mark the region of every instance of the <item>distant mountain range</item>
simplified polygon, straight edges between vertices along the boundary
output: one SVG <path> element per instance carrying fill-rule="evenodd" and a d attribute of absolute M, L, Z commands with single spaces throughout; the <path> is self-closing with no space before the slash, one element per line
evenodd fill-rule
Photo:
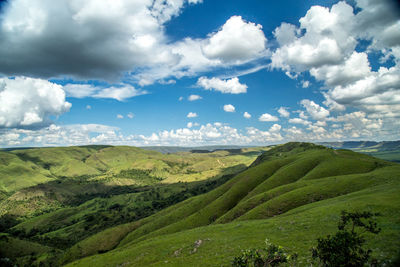
<path fill-rule="evenodd" d="M 169 146 L 150 146 L 140 147 L 141 149 L 155 151 L 160 152 L 164 154 L 182 152 L 210 152 L 218 150 L 233 150 L 251 147 L 252 146 L 245 146 L 225 145 L 217 145 L 213 146 L 203 146 L 191 147 Z"/>
<path fill-rule="evenodd" d="M 387 151 L 400 150 L 400 140 L 398 141 L 384 141 L 380 142 L 370 141 L 355 141 L 333 142 L 322 142 L 318 143 L 318 144 L 337 149 L 348 149 L 362 152 L 366 150 L 369 150 L 369 152 L 380 152 Z"/>
<path fill-rule="evenodd" d="M 384 141 L 380 142 L 368 141 L 346 141 L 342 142 L 321 142 L 317 144 L 336 149 L 347 149 L 367 154 L 383 159 L 396 162 L 400 162 L 400 141 Z"/>

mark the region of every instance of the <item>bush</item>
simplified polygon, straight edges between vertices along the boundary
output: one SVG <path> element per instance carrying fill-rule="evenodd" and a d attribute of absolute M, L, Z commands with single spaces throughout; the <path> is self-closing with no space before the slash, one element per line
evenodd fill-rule
<path fill-rule="evenodd" d="M 233 259 L 232 266 L 239 267 L 243 267 L 252 266 L 256 267 L 267 266 L 277 266 L 282 263 L 286 263 L 290 261 L 296 261 L 297 255 L 291 255 L 284 251 L 284 249 L 280 246 L 275 245 L 271 243 L 267 238 L 265 242 L 267 247 L 260 249 L 251 249 L 243 250 L 241 254 Z"/>
<path fill-rule="evenodd" d="M 376 213 L 366 212 L 356 212 L 354 213 L 342 211 L 340 220 L 338 226 L 338 231 L 335 235 L 317 239 L 318 244 L 316 248 L 312 248 L 312 256 L 314 259 L 318 259 L 323 266 L 343 266 L 347 267 L 358 266 L 363 266 L 369 262 L 372 250 L 363 248 L 365 240 L 362 234 L 368 232 L 375 234 L 379 233 L 381 229 L 377 227 L 374 217 L 380 215 Z"/>

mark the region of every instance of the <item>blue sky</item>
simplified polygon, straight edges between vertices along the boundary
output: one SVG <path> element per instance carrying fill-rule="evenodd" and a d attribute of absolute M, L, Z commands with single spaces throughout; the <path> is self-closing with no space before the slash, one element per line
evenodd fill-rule
<path fill-rule="evenodd" d="M 397 140 L 400 136 L 400 11 L 397 1 L 387 0 L 321 1 L 286 1 L 136 0 L 44 1 L 8 0 L 0 4 L 0 125 L 0 143 L 1 147 L 103 144 L 128 145 L 171 145 L 190 146 L 220 144 L 235 145 L 264 145 L 294 141 L 389 140 Z"/>

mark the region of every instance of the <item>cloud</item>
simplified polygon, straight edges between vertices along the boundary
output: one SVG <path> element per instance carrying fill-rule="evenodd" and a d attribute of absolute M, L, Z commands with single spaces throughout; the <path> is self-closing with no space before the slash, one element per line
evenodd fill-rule
<path fill-rule="evenodd" d="M 130 111 L 127 115 L 127 116 L 129 119 L 133 119 L 135 115 L 131 112 Z"/>
<path fill-rule="evenodd" d="M 236 77 L 227 80 L 223 80 L 218 78 L 212 77 L 214 78 L 209 79 L 206 77 L 200 77 L 197 82 L 197 85 L 207 90 L 215 90 L 224 93 L 236 94 L 245 93 L 247 92 L 247 85 L 243 84 L 240 83 L 238 78 Z"/>
<path fill-rule="evenodd" d="M 147 94 L 148 91 L 135 89 L 132 85 L 125 84 L 118 86 L 111 86 L 105 88 L 88 84 L 66 84 L 63 88 L 67 93 L 68 97 L 83 98 L 87 97 L 100 98 L 109 98 L 121 101 L 137 96 Z"/>
<path fill-rule="evenodd" d="M 280 133 L 281 127 L 279 124 L 275 124 L 267 131 L 263 131 L 256 128 L 252 127 L 247 128 L 247 138 L 251 140 L 252 143 L 257 143 L 261 144 L 264 143 L 277 142 L 283 140 L 283 138 Z"/>
<path fill-rule="evenodd" d="M 381 67 L 377 72 L 370 72 L 369 74 L 355 82 L 347 85 L 339 85 L 329 90 L 325 96 L 328 102 L 332 105 L 349 106 L 353 106 L 369 113 L 378 115 L 385 117 L 400 117 L 400 104 L 399 100 L 400 90 L 400 69 L 397 65 L 390 68 Z"/>
<path fill-rule="evenodd" d="M 200 126 L 199 125 L 198 123 L 188 122 L 187 124 L 187 128 L 189 128 L 189 129 L 196 126 Z"/>
<path fill-rule="evenodd" d="M 76 80 L 105 80 L 114 83 L 121 79 L 144 86 L 152 84 L 157 81 L 163 84 L 170 84 L 185 76 L 191 76 L 216 68 L 225 69 L 235 65 L 242 64 L 265 57 L 267 52 L 266 41 L 261 25 L 244 21 L 240 16 L 233 16 L 217 31 L 198 39 L 186 38 L 171 42 L 166 32 L 166 24 L 174 17 L 178 16 L 186 6 L 203 2 L 198 0 L 140 0 L 136 1 L 124 0 L 113 1 L 105 0 L 61 0 L 57 1 L 45 0 L 13 0 L 4 5 L 0 22 L 0 74 L 7 76 L 19 75 L 44 78 L 72 78 Z"/>
<path fill-rule="evenodd" d="M 296 78 L 303 72 L 308 71 L 311 76 L 324 84 L 322 93 L 325 98 L 324 104 L 333 112 L 342 112 L 349 108 L 363 111 L 372 116 L 383 118 L 387 123 L 393 123 L 389 118 L 400 117 L 400 105 L 397 100 L 400 93 L 400 18 L 398 13 L 399 7 L 396 1 L 386 0 L 379 1 L 369 0 L 355 0 L 356 12 L 347 2 L 339 2 L 330 8 L 318 6 L 311 7 L 305 16 L 299 20 L 300 26 L 284 23 L 274 31 L 274 35 L 279 45 L 272 55 L 271 67 L 280 69 L 286 72 L 289 77 Z M 379 65 L 372 68 L 369 59 L 377 56 L 381 59 L 373 64 Z M 325 110 L 320 111 L 327 114 Z"/>
<path fill-rule="evenodd" d="M 310 86 L 310 82 L 308 81 L 302 81 L 302 88 L 308 88 Z"/>
<path fill-rule="evenodd" d="M 243 115 L 244 118 L 249 119 L 251 118 L 251 114 L 247 113 L 249 112 L 244 112 Z"/>
<path fill-rule="evenodd" d="M 202 97 L 198 95 L 190 95 L 188 98 L 189 101 L 194 101 L 202 99 Z"/>
<path fill-rule="evenodd" d="M 293 119 L 289 119 L 289 123 L 296 124 L 310 125 L 312 123 L 308 121 L 300 118 L 291 118 Z"/>
<path fill-rule="evenodd" d="M 61 86 L 44 80 L 24 77 L 17 77 L 14 79 L 0 78 L 0 127 L 28 127 L 44 125 L 50 123 L 50 116 L 57 116 L 70 110 L 71 104 L 65 100 L 65 92 L 63 91 Z"/>
<path fill-rule="evenodd" d="M 312 101 L 307 99 L 303 99 L 300 103 L 301 103 L 311 117 L 316 120 L 325 120 L 330 114 L 330 112 L 324 108 Z"/>
<path fill-rule="evenodd" d="M 91 108 L 91 105 L 86 105 L 86 108 L 87 110 L 91 110 L 92 106 Z"/>
<path fill-rule="evenodd" d="M 193 118 L 198 117 L 198 114 L 193 112 L 189 112 L 187 115 L 187 118 Z"/>
<path fill-rule="evenodd" d="M 221 28 L 218 32 L 211 34 L 207 43 L 203 48 L 205 56 L 211 59 L 218 59 L 224 62 L 237 62 L 235 63 L 245 62 L 258 57 L 265 51 L 266 39 L 262 30 L 262 26 L 250 22 L 246 22 L 239 16 L 232 16 Z"/>
<path fill-rule="evenodd" d="M 118 118 L 116 119 L 123 119 L 125 117 L 123 115 L 119 114 L 118 113 L 116 117 Z"/>
<path fill-rule="evenodd" d="M 353 27 L 354 19 L 353 8 L 344 2 L 340 2 L 333 5 L 331 9 L 319 6 L 312 6 L 308 11 L 306 15 L 299 20 L 300 24 L 300 28 L 284 23 L 273 32 L 281 46 L 273 53 L 271 67 L 278 68 L 290 72 L 298 72 L 327 65 L 332 65 L 340 63 L 346 56 L 354 50 L 357 42 L 349 30 Z M 300 33 L 304 30 L 304 34 Z"/>
<path fill-rule="evenodd" d="M 57 1 L 45 0 L 14 0 L 4 6 L 3 11 L 0 30 L 0 59 L 0 72 L 6 75 L 16 75 L 37 76 L 47 78 L 62 75 L 93 79 L 115 78 L 120 76 L 122 72 L 129 71 L 139 67 L 143 67 L 158 64 L 168 64 L 176 60 L 176 56 L 169 52 L 163 25 L 173 17 L 178 15 L 188 1 L 159 1 L 141 0 L 137 1 L 121 0 L 117 1 L 97 0 L 78 0 L 74 1 L 62 0 Z M 192 0 L 188 3 L 200 3 Z"/>
<path fill-rule="evenodd" d="M 279 119 L 277 117 L 267 113 L 262 114 L 259 118 L 259 121 L 268 122 L 278 121 Z"/>
<path fill-rule="evenodd" d="M 283 117 L 288 118 L 290 116 L 290 112 L 286 110 L 288 109 L 284 107 L 280 107 L 278 110 L 278 112 L 282 118 Z"/>
<path fill-rule="evenodd" d="M 59 146 L 80 145 L 84 145 L 98 143 L 109 143 L 107 144 L 117 143 L 121 136 L 117 134 L 118 128 L 104 125 L 94 124 L 79 124 L 62 126 L 52 125 L 39 129 L 10 129 L 2 130 L 3 132 L 0 136 L 0 144 L 3 146 Z"/>
<path fill-rule="evenodd" d="M 343 84 L 348 84 L 356 81 L 370 74 L 371 68 L 369 64 L 368 57 L 367 53 L 363 52 L 359 53 L 354 51 L 349 57 L 344 59 L 343 63 L 338 65 L 326 65 L 318 68 L 314 68 L 310 69 L 310 74 L 314 76 L 317 80 L 324 81 L 327 85 L 332 86 Z"/>
<path fill-rule="evenodd" d="M 225 112 L 235 112 L 235 107 L 233 105 L 229 104 L 225 105 L 224 104 L 223 108 Z"/>

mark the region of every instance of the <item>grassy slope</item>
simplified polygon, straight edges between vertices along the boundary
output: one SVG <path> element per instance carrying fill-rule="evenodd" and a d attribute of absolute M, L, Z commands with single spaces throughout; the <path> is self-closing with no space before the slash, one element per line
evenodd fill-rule
<path fill-rule="evenodd" d="M 175 242 L 167 241 L 185 235 L 186 230 L 211 224 L 234 222 L 223 227 L 231 227 L 231 240 L 227 244 L 234 246 L 239 245 L 234 225 L 239 224 L 235 220 L 240 221 L 240 225 L 254 225 L 249 220 L 261 219 L 262 224 L 268 224 L 274 221 L 279 222 L 280 218 L 285 218 L 297 208 L 304 209 L 304 214 L 310 212 L 309 207 L 325 210 L 322 215 L 318 215 L 321 220 L 329 220 L 321 216 L 336 216 L 333 212 L 327 211 L 324 203 L 333 203 L 331 208 L 338 211 L 343 208 L 344 202 L 336 202 L 343 198 L 350 197 L 362 192 L 370 192 L 361 196 L 367 200 L 359 208 L 367 208 L 376 202 L 375 198 L 383 194 L 384 190 L 392 191 L 389 195 L 393 202 L 399 203 L 399 181 L 400 165 L 389 163 L 371 157 L 348 151 L 335 151 L 319 147 L 290 144 L 272 150 L 264 154 L 256 165 L 240 174 L 222 186 L 206 194 L 186 201 L 138 222 L 133 225 L 126 225 L 124 229 L 119 228 L 119 240 L 126 234 L 125 238 L 120 242 L 118 248 L 100 256 L 94 256 L 105 262 L 112 261 L 114 253 L 121 263 L 127 261 L 133 264 L 134 256 L 128 256 L 134 250 L 143 255 L 137 258 L 146 261 L 171 255 L 160 256 L 164 251 L 169 250 Z M 156 252 L 154 256 L 150 255 L 145 256 L 140 248 L 149 242 L 154 247 L 161 242 L 166 248 Z M 314 240 L 318 233 L 313 227 L 320 225 L 317 220 L 308 221 L 311 226 L 309 231 L 314 233 L 307 238 L 307 242 Z M 209 229 L 221 229 L 216 225 L 189 231 L 187 233 L 202 231 L 207 234 Z M 107 239 L 100 233 L 96 237 L 96 241 L 100 244 L 107 243 Z M 383 207 L 388 203 L 384 202 L 381 209 L 398 212 L 392 205 Z M 247 234 L 260 237 L 257 228 Z M 387 252 L 390 247 L 396 246 L 391 241 L 389 248 L 379 247 Z M 94 253 L 93 244 L 89 242 L 81 245 L 90 245 Z M 211 230 L 209 236 L 218 235 Z M 215 253 L 224 253 L 221 249 L 217 249 Z M 329 219 L 333 229 L 335 222 Z M 217 263 L 210 259 L 209 263 L 213 265 Z M 80 262 L 84 264 L 93 257 Z M 114 245 L 107 248 L 114 247 L 119 241 L 114 241 Z M 301 246 L 298 242 L 294 242 L 294 246 Z M 226 255 L 224 262 L 229 261 Z M 292 219 L 298 219 L 296 214 Z M 391 220 L 385 216 L 385 221 Z M 177 245 L 182 247 L 182 242 Z"/>
<path fill-rule="evenodd" d="M 133 147 L 82 146 L 78 147 L 40 148 L 16 150 L 8 152 L 0 151 L 0 216 L 9 213 L 14 215 L 31 217 L 41 213 L 58 209 L 65 205 L 65 201 L 83 194 L 94 194 L 105 193 L 113 187 L 152 185 L 156 183 L 175 183 L 181 181 L 185 182 L 205 180 L 214 177 L 219 177 L 227 174 L 236 173 L 251 163 L 263 148 L 254 148 L 246 150 L 238 154 L 231 154 L 225 151 L 219 151 L 211 153 L 184 153 L 164 155 L 158 152 L 145 150 Z M 142 180 L 132 177 L 124 177 L 120 175 L 121 171 L 133 169 L 149 170 L 150 176 L 159 177 L 162 181 L 152 179 Z"/>
<path fill-rule="evenodd" d="M 54 179 L 51 175 L 50 172 L 31 162 L 26 162 L 20 159 L 18 156 L 8 152 L 4 152 L 0 151 L 0 166 L 1 164 L 0 173 L 0 191 L 6 192 L 10 192 L 27 187 L 46 182 L 50 181 Z"/>
<path fill-rule="evenodd" d="M 0 254 L 3 257 L 14 258 L 18 257 L 22 257 L 38 253 L 44 253 L 50 251 L 51 249 L 50 247 L 44 246 L 37 243 L 18 239 L 13 237 L 6 234 L 0 234 Z"/>
<path fill-rule="evenodd" d="M 341 210 L 361 210 L 380 211 L 383 216 L 379 218 L 379 224 L 382 228 L 382 232 L 376 236 L 368 236 L 368 245 L 374 248 L 373 255 L 381 259 L 390 259 L 397 254 L 400 246 L 399 221 L 400 216 L 399 207 L 400 203 L 399 194 L 400 189 L 398 183 L 376 186 L 342 196 L 305 205 L 290 211 L 285 214 L 268 219 L 233 222 L 226 224 L 216 224 L 185 231 L 169 235 L 164 235 L 146 240 L 135 245 L 122 247 L 105 254 L 95 255 L 70 264 L 70 266 L 115 266 L 119 264 L 126 266 L 229 266 L 232 259 L 243 249 L 253 247 L 262 247 L 266 237 L 276 244 L 280 244 L 292 252 L 299 253 L 299 265 L 308 265 L 307 261 L 310 256 L 309 248 L 316 245 L 316 238 L 336 231 L 336 225 Z M 198 249 L 196 253 L 192 253 L 195 241 L 200 239 L 204 242 Z"/>

